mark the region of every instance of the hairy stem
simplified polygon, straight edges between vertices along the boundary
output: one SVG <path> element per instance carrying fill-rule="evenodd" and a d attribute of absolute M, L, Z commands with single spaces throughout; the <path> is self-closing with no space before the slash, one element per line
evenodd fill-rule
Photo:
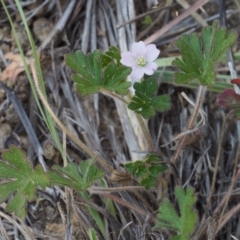
<path fill-rule="evenodd" d="M 128 105 L 129 103 L 126 99 L 117 94 L 116 93 L 105 90 L 101 90 L 101 93 L 112 98 L 115 98 L 121 101 L 125 104 Z"/>

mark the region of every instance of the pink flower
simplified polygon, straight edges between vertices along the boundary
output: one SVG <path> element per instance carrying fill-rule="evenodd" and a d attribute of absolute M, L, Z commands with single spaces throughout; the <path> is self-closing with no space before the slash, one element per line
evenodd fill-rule
<path fill-rule="evenodd" d="M 132 81 L 134 82 L 141 79 L 143 77 L 144 73 L 151 76 L 158 67 L 156 63 L 154 61 L 158 56 L 160 52 L 161 51 L 157 49 L 155 44 L 150 44 L 146 46 L 141 40 L 140 42 L 137 42 L 133 43 L 132 47 L 131 52 L 125 52 L 121 54 L 121 60 L 120 62 L 124 65 L 132 68 L 132 71 L 130 75 Z"/>

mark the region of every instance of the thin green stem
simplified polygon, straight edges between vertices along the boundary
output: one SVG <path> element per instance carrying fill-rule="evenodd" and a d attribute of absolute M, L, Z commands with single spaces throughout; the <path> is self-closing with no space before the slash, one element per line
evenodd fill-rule
<path fill-rule="evenodd" d="M 5 11 L 12 29 L 13 35 L 15 39 L 24 67 L 27 77 L 31 86 L 32 91 L 40 113 L 52 136 L 57 146 L 57 147 L 61 154 L 62 154 L 62 146 L 55 127 L 53 121 L 48 113 L 49 112 L 45 112 L 41 105 L 39 100 L 37 94 L 32 77 L 30 71 L 28 64 L 24 55 L 24 53 L 20 43 L 18 35 L 15 28 L 10 14 L 3 0 L 1 0 L 2 5 Z M 24 25 L 26 33 L 27 34 L 32 51 L 34 60 L 37 68 L 39 83 L 41 89 L 46 99 L 46 91 L 44 86 L 44 82 L 38 55 L 34 41 L 30 30 L 22 8 L 21 4 L 19 0 L 15 0 L 15 2 Z"/>

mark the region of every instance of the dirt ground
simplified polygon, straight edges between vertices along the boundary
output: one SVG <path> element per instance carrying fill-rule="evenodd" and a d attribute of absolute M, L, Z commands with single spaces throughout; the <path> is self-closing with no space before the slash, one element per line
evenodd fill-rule
<path fill-rule="evenodd" d="M 102 156 L 117 170 L 124 173 L 123 163 L 134 158 L 140 159 L 143 149 L 135 147 L 126 127 L 130 122 L 122 108 L 111 99 L 100 94 L 86 97 L 77 94 L 71 76 L 71 72 L 64 62 L 64 54 L 81 49 L 85 54 L 98 48 L 105 52 L 111 45 L 119 47 L 121 51 L 126 51 L 134 41 L 143 41 L 156 44 L 157 48 L 161 50 L 160 58 L 176 57 L 180 54 L 172 42 L 180 35 L 195 32 L 200 33 L 203 27 L 226 16 L 226 27 L 240 35 L 240 0 L 214 0 L 210 1 L 196 0 L 142 0 L 78 0 L 49 0 L 37 1 L 21 1 L 22 6 L 36 45 L 40 53 L 41 64 L 49 103 L 53 111 L 69 130 Z M 23 222 L 11 214 L 7 214 L 4 209 L 5 203 L 1 204 L 0 231 L 0 239 L 89 239 L 88 230 L 93 227 L 96 231 L 99 239 L 169 239 L 172 233 L 168 230 L 154 231 L 153 228 L 158 208 L 163 196 L 167 196 L 175 204 L 173 193 L 176 185 L 191 186 L 195 189 L 198 200 L 196 206 L 199 218 L 196 231 L 190 239 L 217 239 L 221 240 L 240 239 L 239 150 L 239 133 L 236 120 L 232 117 L 224 124 L 227 115 L 227 111 L 219 107 L 216 101 L 217 94 L 225 89 L 221 88 L 214 92 L 209 90 L 206 94 L 202 108 L 205 113 L 205 124 L 196 132 L 188 136 L 187 142 L 174 167 L 176 171 L 168 182 L 167 193 L 162 193 L 158 187 L 151 191 L 121 192 L 113 193 L 109 199 L 103 196 L 81 194 L 70 191 L 71 205 L 67 204 L 65 189 L 50 189 L 46 191 L 39 191 L 39 201 L 29 203 L 27 217 Z M 19 52 L 9 21 L 1 3 L 0 8 L 0 80 L 13 90 L 25 110 L 44 151 L 44 160 L 49 168 L 55 164 L 63 165 L 63 160 L 56 145 L 37 109 L 27 77 L 18 61 Z M 191 104 L 182 97 L 182 91 L 194 102 L 198 90 L 190 86 L 178 86 L 174 83 L 173 74 L 176 69 L 168 65 L 159 68 L 156 74 L 159 85 L 158 92 L 171 95 L 172 109 L 164 113 L 158 113 L 147 123 L 157 151 L 164 155 L 164 161 L 170 161 L 179 142 L 171 140 L 182 133 L 193 110 Z M 9 100 L 4 90 L 0 88 L 0 149 L 4 150 L 13 144 L 26 151 L 28 159 L 37 159 L 21 119 L 13 105 Z M 28 38 L 15 2 L 11 0 L 5 0 L 25 55 L 29 60 L 33 57 Z M 77 163 L 89 158 L 68 138 L 66 144 L 68 157 Z M 226 60 L 217 64 L 216 70 L 219 76 L 217 82 L 226 83 L 231 77 Z M 137 184 L 115 177 L 115 179 L 106 177 L 101 186 L 110 187 L 129 186 Z M 239 36 L 232 50 L 237 73 L 240 71 L 239 56 L 240 41 Z M 106 234 L 104 237 L 89 208 L 96 210 L 104 221 Z M 211 200 L 207 206 L 214 173 L 217 169 L 217 176 Z M 222 200 L 231 187 L 230 195 L 224 209 Z M 143 210 L 149 214 L 145 216 L 134 210 L 131 205 Z M 62 139 L 62 132 L 57 128 L 60 139 Z M 216 170 L 215 163 L 218 158 L 219 162 Z M 186 15 L 183 19 L 179 18 L 187 11 Z"/>

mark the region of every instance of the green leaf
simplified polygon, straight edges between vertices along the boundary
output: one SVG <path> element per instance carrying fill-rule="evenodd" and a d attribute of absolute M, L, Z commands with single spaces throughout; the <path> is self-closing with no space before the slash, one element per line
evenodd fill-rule
<path fill-rule="evenodd" d="M 149 167 L 149 171 L 151 174 L 151 176 L 156 178 L 160 175 L 158 174 L 163 172 L 167 169 L 167 165 L 163 164 L 159 165 L 156 165 Z"/>
<path fill-rule="evenodd" d="M 67 167 L 62 167 L 58 165 L 54 165 L 52 168 L 54 172 L 48 172 L 48 174 L 51 180 L 52 185 L 58 185 L 67 186 L 73 188 L 78 191 L 82 191 L 91 186 L 94 180 L 101 178 L 104 174 L 104 172 L 99 169 L 94 165 L 93 166 L 94 160 L 95 159 L 89 159 L 82 162 L 81 162 L 79 166 L 73 163 L 68 163 Z"/>
<path fill-rule="evenodd" d="M 145 170 L 145 166 L 142 161 L 138 160 L 140 161 L 130 162 L 132 163 L 127 163 L 126 162 L 125 167 L 129 173 L 134 173 L 134 174 L 137 178 L 142 176 L 145 172 L 146 168 Z"/>
<path fill-rule="evenodd" d="M 152 16 L 149 15 L 145 16 L 144 21 L 143 19 L 142 24 L 147 26 L 151 24 L 153 22 L 151 17 Z"/>
<path fill-rule="evenodd" d="M 92 240 L 98 240 L 97 234 L 94 228 L 90 228 L 88 231 L 89 239 Z"/>
<path fill-rule="evenodd" d="M 120 66 L 122 64 L 120 63 L 121 55 L 119 49 L 113 46 L 110 46 L 109 49 L 109 51 L 105 52 L 102 57 L 102 67 L 105 67 L 110 63 L 114 62 L 118 65 L 116 66 Z"/>
<path fill-rule="evenodd" d="M 182 59 L 178 58 L 172 62 L 172 66 L 173 65 L 180 68 L 183 72 L 177 72 L 175 75 L 176 83 L 182 84 L 190 82 L 191 80 L 198 79 L 201 85 L 210 85 L 214 83 L 216 76 L 215 69 L 214 69 L 216 61 L 220 58 L 222 54 L 226 52 L 234 43 L 236 39 L 236 33 L 231 30 L 228 34 L 225 28 L 219 28 L 217 23 L 215 21 L 212 26 L 206 27 L 202 29 L 201 37 L 194 33 L 189 35 L 183 35 L 178 38 L 174 43 L 179 49 L 182 55 Z"/>
<path fill-rule="evenodd" d="M 130 68 L 126 67 L 122 65 L 118 67 L 113 63 L 111 63 L 107 65 L 108 66 L 104 69 L 103 73 L 102 88 L 112 92 L 115 92 L 120 95 L 125 95 L 128 93 L 128 89 L 131 85 L 131 83 L 126 81 L 127 76 L 128 76 L 131 71 Z"/>
<path fill-rule="evenodd" d="M 150 154 L 146 160 L 144 161 L 147 163 L 150 175 L 154 178 L 156 179 L 156 178 L 160 175 L 158 174 L 163 172 L 168 168 L 166 164 L 159 164 L 159 158 L 154 154 Z"/>
<path fill-rule="evenodd" d="M 93 159 L 87 159 L 89 160 L 82 161 L 79 166 L 80 166 L 81 174 L 83 178 L 84 181 L 90 186 L 92 185 L 93 181 L 94 181 L 104 176 L 104 172 L 100 169 L 95 166 L 94 163 L 95 160 Z"/>
<path fill-rule="evenodd" d="M 185 192 L 181 187 L 176 187 L 175 192 L 176 199 L 178 203 L 180 211 L 180 216 L 176 211 L 172 205 L 168 200 L 164 200 L 162 204 L 161 204 L 159 208 L 159 212 L 157 216 L 158 220 L 155 226 L 155 229 L 162 228 L 168 228 L 176 230 L 179 233 L 170 240 L 177 239 L 189 239 L 189 236 L 194 232 L 197 221 L 197 213 L 193 208 L 196 202 L 196 197 L 192 188 L 187 188 Z"/>
<path fill-rule="evenodd" d="M 171 237 L 170 240 L 189 240 L 189 238 L 185 236 L 181 235 L 176 235 L 178 236 Z"/>
<path fill-rule="evenodd" d="M 111 48 L 109 53 L 102 54 L 98 49 L 86 55 L 82 52 L 78 50 L 74 53 L 70 53 L 65 55 L 65 61 L 67 66 L 77 73 L 73 75 L 73 79 L 76 84 L 77 91 L 82 95 L 85 96 L 89 94 L 93 94 L 103 90 L 111 91 L 121 95 L 125 95 L 128 93 L 128 89 L 131 85 L 131 83 L 126 81 L 127 76 L 131 73 L 131 69 L 118 63 L 120 61 L 115 48 Z M 117 62 L 116 64 L 114 58 Z"/>
<path fill-rule="evenodd" d="M 26 209 L 27 201 L 32 201 L 36 199 L 36 191 L 39 186 L 43 189 L 50 185 L 50 181 L 48 177 L 41 167 L 42 166 L 38 166 L 34 169 L 28 161 L 26 157 L 25 153 L 15 146 L 11 146 L 9 150 L 4 151 L 2 155 L 2 160 L 0 163 L 0 203 L 4 202 L 12 193 L 13 196 L 6 206 L 6 211 L 14 213 L 21 218 L 24 218 L 26 215 Z"/>
<path fill-rule="evenodd" d="M 156 182 L 156 178 L 148 175 L 143 175 L 145 176 L 141 179 L 140 184 L 147 189 L 149 189 L 154 186 Z"/>
<path fill-rule="evenodd" d="M 140 164 L 137 163 L 138 161 L 134 162 L 127 163 L 124 165 L 127 171 L 127 172 L 132 173 L 133 173 L 138 169 L 138 165 Z"/>
<path fill-rule="evenodd" d="M 140 183 L 143 186 L 147 189 L 148 189 L 154 186 L 157 179 L 160 173 L 164 172 L 167 168 L 167 165 L 163 164 L 161 164 L 160 159 L 154 154 L 149 154 L 145 160 L 138 160 L 134 162 L 127 163 L 126 162 L 125 167 L 128 173 L 133 173 L 136 178 L 141 178 Z"/>
<path fill-rule="evenodd" d="M 140 83 L 136 82 L 133 86 L 135 90 L 135 95 L 132 99 L 132 101 L 128 106 L 128 108 L 140 114 L 145 118 L 147 119 L 155 115 L 155 111 L 165 111 L 171 108 L 170 97 L 167 95 L 163 95 L 155 97 L 153 97 L 153 94 L 157 91 L 158 87 L 156 80 L 152 78 L 148 78 L 150 79 L 145 80 Z"/>
<path fill-rule="evenodd" d="M 240 109 L 237 109 L 235 113 L 235 116 L 237 120 L 240 120 Z"/>

